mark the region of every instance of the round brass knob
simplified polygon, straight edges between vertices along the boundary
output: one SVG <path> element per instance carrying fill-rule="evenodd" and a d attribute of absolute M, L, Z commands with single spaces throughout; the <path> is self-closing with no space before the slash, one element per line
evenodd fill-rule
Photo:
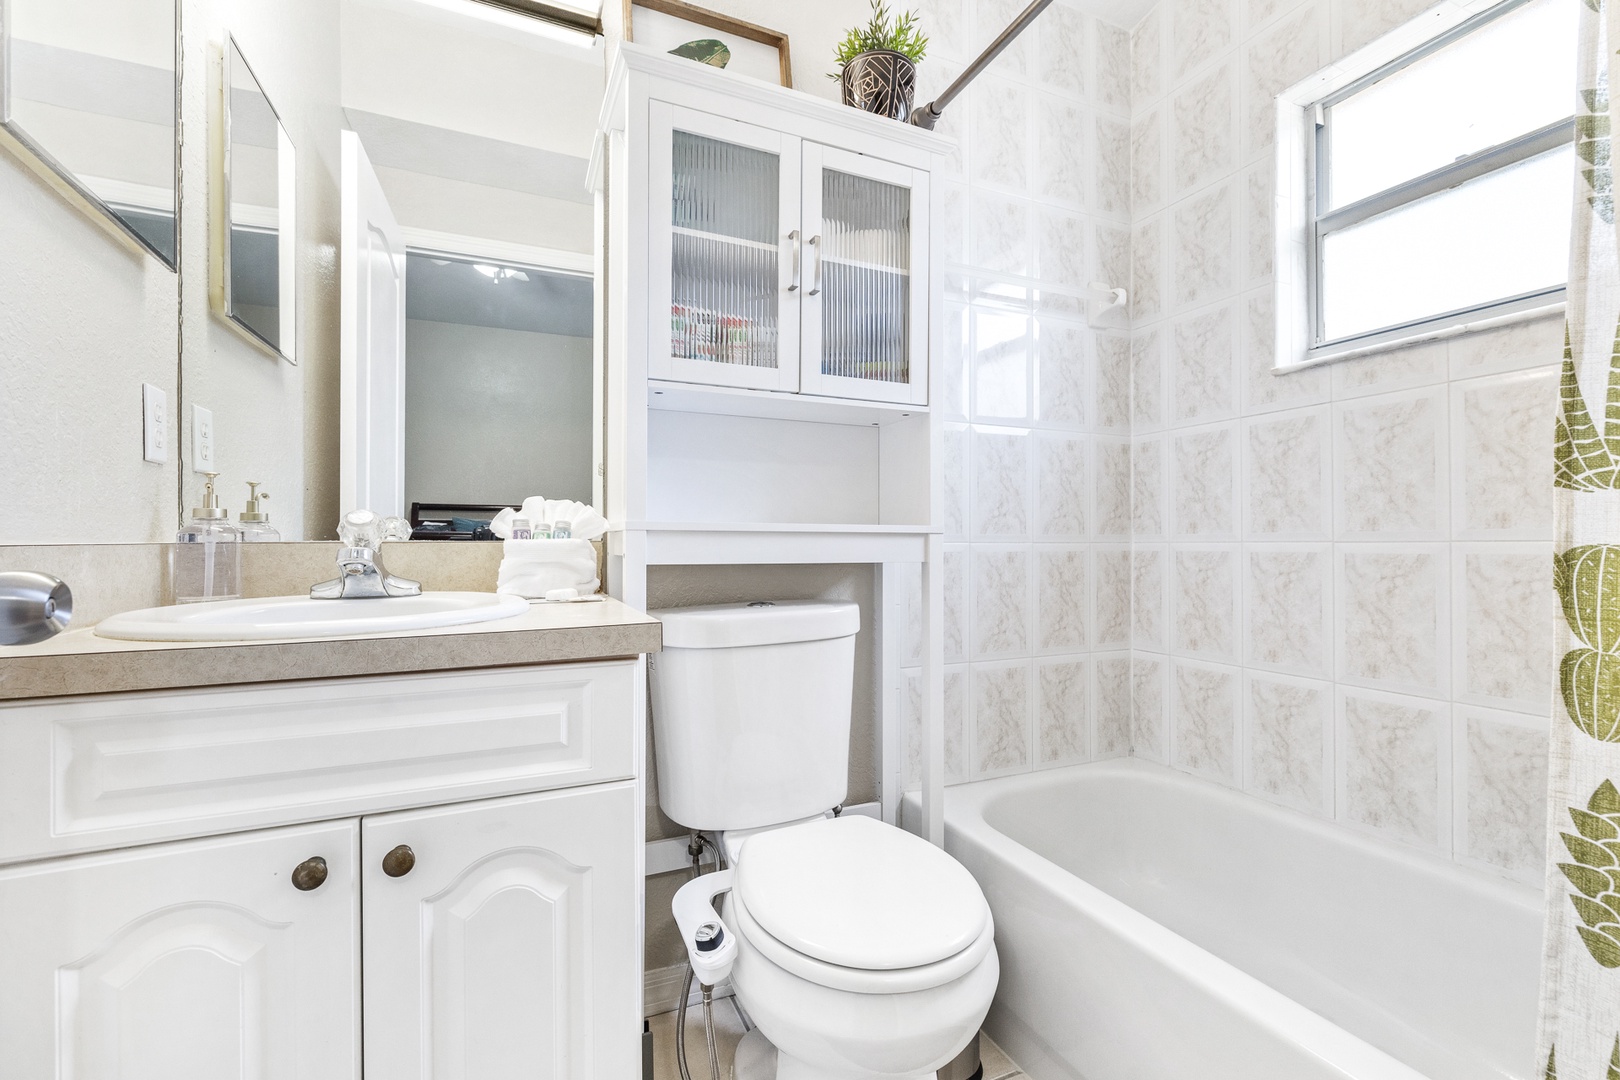
<path fill-rule="evenodd" d="M 409 846 L 402 844 L 392 849 L 383 857 L 382 866 L 384 873 L 391 877 L 401 877 L 409 873 L 414 867 L 416 859 L 413 851 Z"/>
<path fill-rule="evenodd" d="M 295 867 L 291 875 L 291 881 L 294 887 L 301 891 L 309 891 L 319 888 L 325 881 L 328 875 L 328 867 L 324 858 L 317 856 L 306 860 Z"/>

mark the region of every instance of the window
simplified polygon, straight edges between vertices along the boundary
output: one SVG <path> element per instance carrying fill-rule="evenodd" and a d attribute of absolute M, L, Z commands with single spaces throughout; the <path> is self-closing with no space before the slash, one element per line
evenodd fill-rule
<path fill-rule="evenodd" d="M 1321 359 L 1370 345 L 1427 336 L 1460 325 L 1545 307 L 1561 299 L 1567 271 L 1574 170 L 1573 81 L 1577 0 L 1509 0 L 1315 101 L 1305 114 L 1314 122 L 1307 242 L 1310 328 L 1305 359 Z"/>

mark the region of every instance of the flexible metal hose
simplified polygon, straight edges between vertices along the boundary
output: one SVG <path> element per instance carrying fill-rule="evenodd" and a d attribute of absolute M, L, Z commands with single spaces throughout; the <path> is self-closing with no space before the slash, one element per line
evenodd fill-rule
<path fill-rule="evenodd" d="M 694 978 L 694 972 L 689 963 L 683 980 L 677 1010 L 676 1043 L 676 1059 L 681 1080 L 692 1080 L 686 1055 L 686 1019 L 691 988 Z M 701 855 L 707 841 L 701 833 L 693 833 L 688 848 L 692 861 L 692 881 L 701 875 Z M 709 993 L 706 987 L 704 994 L 707 1033 L 711 1063 L 711 1080 L 718 1080 L 718 1074 L 713 1065 L 715 1057 L 712 1016 L 708 1008 Z"/>

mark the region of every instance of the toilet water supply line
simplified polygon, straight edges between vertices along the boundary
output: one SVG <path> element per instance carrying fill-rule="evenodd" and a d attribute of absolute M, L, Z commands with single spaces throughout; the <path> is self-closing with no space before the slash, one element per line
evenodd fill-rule
<path fill-rule="evenodd" d="M 713 955 L 704 955 L 705 976 L 700 987 L 711 1080 L 718 1080 L 720 1075 L 713 1018 L 713 987 L 730 970 L 730 960 L 735 954 L 735 944 L 726 940 L 717 918 L 689 933 L 681 917 L 686 907 L 677 893 L 675 912 L 683 940 L 687 945 L 691 959 L 682 982 L 676 1016 L 676 1058 L 681 1080 L 692 1080 L 686 1052 L 686 1021 L 691 989 L 699 962 L 696 953 L 691 952 L 694 941 L 700 950 L 709 945 Z M 692 861 L 692 879 L 679 891 L 686 894 L 703 874 L 700 861 L 705 847 L 713 847 L 716 858 L 717 886 L 700 901 L 710 906 L 713 896 L 730 889 L 731 876 L 725 862 L 723 849 L 700 832 L 693 832 L 687 849 Z M 706 934 L 711 926 L 715 928 L 712 934 Z"/>

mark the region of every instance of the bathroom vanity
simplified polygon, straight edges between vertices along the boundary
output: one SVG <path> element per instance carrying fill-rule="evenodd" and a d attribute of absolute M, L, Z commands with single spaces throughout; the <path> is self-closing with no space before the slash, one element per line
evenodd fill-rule
<path fill-rule="evenodd" d="M 271 1076 L 330 1078 L 433 1076 L 627 1077 L 640 1070 L 642 807 L 638 784 L 644 708 L 639 656 L 659 648 L 659 624 L 613 601 L 538 607 L 517 619 L 462 628 L 330 640 L 207 645 L 119 642 L 74 633 L 0 656 L 0 1038 L 0 1078 Z"/>

